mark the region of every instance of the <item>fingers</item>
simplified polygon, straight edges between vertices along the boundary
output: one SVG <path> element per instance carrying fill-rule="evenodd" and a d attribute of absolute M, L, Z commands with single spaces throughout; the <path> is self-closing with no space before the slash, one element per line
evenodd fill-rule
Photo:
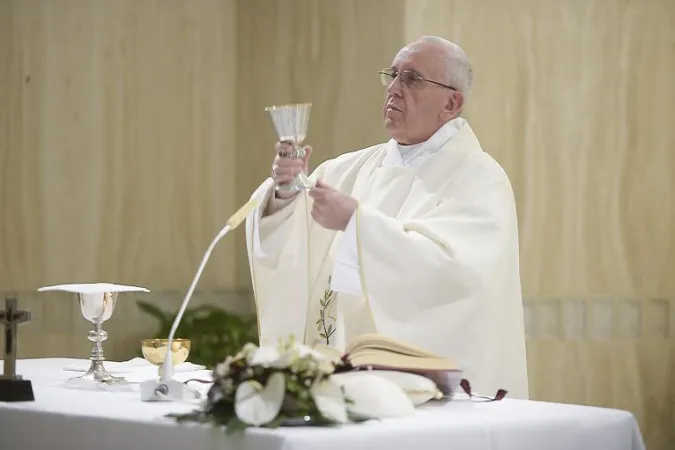
<path fill-rule="evenodd" d="M 301 160 L 290 160 L 286 158 L 279 158 L 274 161 L 272 169 L 275 174 L 280 176 L 285 175 L 295 176 L 303 169 L 303 165 Z"/>
<path fill-rule="evenodd" d="M 306 146 L 304 147 L 305 153 L 305 157 L 304 155 L 303 161 L 305 165 L 308 164 L 309 159 L 313 150 L 311 146 Z"/>
<path fill-rule="evenodd" d="M 313 199 L 313 203 L 311 212 L 311 216 L 313 220 L 323 226 L 325 226 L 327 218 L 331 215 L 331 210 L 335 205 L 335 197 L 336 191 L 321 180 L 317 180 L 317 182 L 313 188 L 308 191 L 308 195 Z"/>
<path fill-rule="evenodd" d="M 325 210 L 325 206 L 321 206 L 316 203 L 314 203 L 314 204 L 311 211 L 311 216 L 313 220 L 323 226 L 325 223 L 326 214 Z"/>
<path fill-rule="evenodd" d="M 290 182 L 301 172 L 307 172 L 308 160 L 312 151 L 311 147 L 305 147 L 305 155 L 303 159 L 292 157 L 293 151 L 293 145 L 288 142 L 280 142 L 275 143 L 276 154 L 272 168 L 272 177 L 276 185 L 285 184 Z"/>
<path fill-rule="evenodd" d="M 272 168 L 272 177 L 276 184 L 284 184 L 293 180 L 303 169 L 303 160 L 299 159 L 282 156 L 285 152 L 283 144 L 282 146 L 277 145 L 279 153 L 274 160 Z"/>
<path fill-rule="evenodd" d="M 275 151 L 278 156 L 285 158 L 293 158 L 294 150 L 294 146 L 292 143 L 285 141 L 280 141 L 275 144 Z M 313 148 L 309 146 L 305 146 L 300 148 L 304 152 L 304 156 L 301 158 L 296 158 L 302 161 L 307 162 L 312 152 Z"/>
<path fill-rule="evenodd" d="M 277 155 L 274 160 L 274 165 L 280 168 L 287 169 L 294 169 L 292 168 L 301 169 L 303 166 L 303 161 L 299 159 L 295 159 L 281 156 Z"/>
<path fill-rule="evenodd" d="M 289 183 L 296 177 L 289 175 L 277 175 L 273 170 L 272 178 L 275 184 L 276 185 L 280 185 Z"/>
<path fill-rule="evenodd" d="M 280 141 L 275 144 L 275 151 L 277 155 L 284 157 L 290 157 L 292 153 L 293 149 L 293 147 L 291 143 L 282 141 Z"/>
<path fill-rule="evenodd" d="M 313 187 L 309 190 L 309 194 L 311 198 L 316 199 L 324 198 L 329 193 L 334 191 L 334 189 L 323 181 L 318 179 Z"/>
<path fill-rule="evenodd" d="M 320 184 L 318 180 L 314 187 L 311 188 L 308 193 L 310 197 L 316 201 L 321 201 L 326 199 L 327 194 L 332 190 L 326 189 L 325 185 Z"/>
<path fill-rule="evenodd" d="M 272 169 L 272 177 L 276 185 L 290 183 L 300 172 L 302 168 L 292 167 L 287 167 L 274 165 Z"/>
<path fill-rule="evenodd" d="M 310 190 L 309 188 L 308 194 L 310 197 L 311 198 L 315 200 L 315 205 L 317 200 L 323 197 L 321 192 L 316 190 L 316 188 L 311 188 Z"/>
<path fill-rule="evenodd" d="M 316 187 L 318 188 L 327 189 L 332 189 L 332 187 L 325 183 L 323 180 L 319 179 L 318 179 L 316 183 Z"/>

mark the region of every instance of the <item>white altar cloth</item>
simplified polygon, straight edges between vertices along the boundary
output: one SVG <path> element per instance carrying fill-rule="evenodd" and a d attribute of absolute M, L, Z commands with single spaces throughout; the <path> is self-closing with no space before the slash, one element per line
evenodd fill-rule
<path fill-rule="evenodd" d="M 79 361 L 70 359 L 34 359 L 17 361 L 17 372 L 32 382 L 36 400 L 30 403 L 0 403 L 0 449 L 5 450 L 40 449 L 61 450 L 87 449 L 106 450 L 212 450 L 401 450 L 405 449 L 444 450 L 456 449 L 469 450 L 645 450 L 634 416 L 626 411 L 571 405 L 506 399 L 501 401 L 485 403 L 459 399 L 443 404 L 430 405 L 419 410 L 415 417 L 370 422 L 333 428 L 317 428 L 250 429 L 240 436 L 226 437 L 224 432 L 201 425 L 178 425 L 164 415 L 191 411 L 196 406 L 171 403 L 144 403 L 137 392 L 112 392 L 93 390 L 76 390 L 62 387 L 63 381 L 76 374 L 62 369 Z M 177 373 L 179 379 L 199 378 L 208 379 L 209 371 Z"/>

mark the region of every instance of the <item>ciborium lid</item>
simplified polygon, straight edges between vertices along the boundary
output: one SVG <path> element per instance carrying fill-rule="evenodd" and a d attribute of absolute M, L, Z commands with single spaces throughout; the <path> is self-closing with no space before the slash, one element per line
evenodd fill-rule
<path fill-rule="evenodd" d="M 76 293 L 77 294 L 93 294 L 111 292 L 150 292 L 147 288 L 107 283 L 83 283 L 81 284 L 62 284 L 42 287 L 38 289 L 38 292 L 56 291 Z"/>

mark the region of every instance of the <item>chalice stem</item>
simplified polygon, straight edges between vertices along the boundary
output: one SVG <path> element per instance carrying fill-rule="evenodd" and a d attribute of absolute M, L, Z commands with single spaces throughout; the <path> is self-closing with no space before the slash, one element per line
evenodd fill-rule
<path fill-rule="evenodd" d="M 306 153 L 305 147 L 300 146 L 296 144 L 295 143 L 293 147 L 292 158 L 298 159 L 302 159 L 305 157 Z"/>
<path fill-rule="evenodd" d="M 304 171 L 300 171 L 292 181 L 284 185 L 277 186 L 277 190 L 303 191 L 312 188 L 314 184 L 307 175 Z M 300 146 L 294 145 L 294 149 L 291 157 L 297 159 L 303 159 L 306 153 L 305 148 Z"/>

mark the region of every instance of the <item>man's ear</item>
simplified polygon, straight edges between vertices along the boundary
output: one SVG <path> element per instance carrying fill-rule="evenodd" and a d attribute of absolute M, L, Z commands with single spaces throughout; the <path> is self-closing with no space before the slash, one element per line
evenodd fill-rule
<path fill-rule="evenodd" d="M 454 91 L 452 94 L 450 99 L 447 105 L 448 111 L 451 117 L 458 117 L 464 105 L 464 94 L 458 91 Z"/>

